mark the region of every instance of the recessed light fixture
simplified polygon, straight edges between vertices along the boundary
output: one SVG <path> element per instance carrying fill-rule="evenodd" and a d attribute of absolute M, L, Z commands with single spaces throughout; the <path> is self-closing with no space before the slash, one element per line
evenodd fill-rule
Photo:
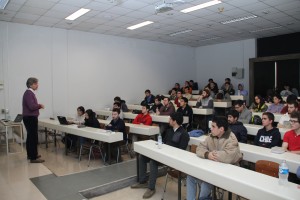
<path fill-rule="evenodd" d="M 7 5 L 9 1 L 10 0 L 0 0 L 0 9 L 5 9 L 5 8 Z"/>
<path fill-rule="evenodd" d="M 204 3 L 188 8 L 182 10 L 179 12 L 187 13 L 201 9 L 212 6 L 218 4 L 223 3 L 219 0 L 214 0 Z"/>
<path fill-rule="evenodd" d="M 213 38 L 208 38 L 200 40 L 197 41 L 201 42 L 206 41 L 215 40 L 220 38 L 222 37 L 211 37 Z"/>
<path fill-rule="evenodd" d="M 240 17 L 242 18 L 237 18 L 225 21 L 219 22 L 222 24 L 226 24 L 233 23 L 245 20 L 252 19 L 258 17 L 255 15 L 248 15 L 250 16 Z"/>
<path fill-rule="evenodd" d="M 272 27 L 260 29 L 249 31 L 250 33 L 254 33 L 259 32 L 271 30 L 275 29 L 282 28 L 282 26 L 275 26 L 277 27 Z"/>
<path fill-rule="evenodd" d="M 143 27 L 144 26 L 154 23 L 151 21 L 146 21 L 129 27 L 127 27 L 127 29 L 132 30 Z"/>
<path fill-rule="evenodd" d="M 191 29 L 187 29 L 187 30 L 180 31 L 169 34 L 169 36 L 175 36 L 181 34 L 187 33 L 193 31 Z"/>
<path fill-rule="evenodd" d="M 89 9 L 82 8 L 78 10 L 69 16 L 64 19 L 68 20 L 74 20 L 85 14 L 91 10 Z"/>

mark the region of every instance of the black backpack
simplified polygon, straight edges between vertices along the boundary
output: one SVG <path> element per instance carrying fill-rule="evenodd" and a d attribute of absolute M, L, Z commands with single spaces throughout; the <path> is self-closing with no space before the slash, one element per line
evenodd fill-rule
<path fill-rule="evenodd" d="M 262 120 L 260 116 L 256 115 L 252 116 L 252 117 L 249 122 L 249 124 L 262 125 Z"/>

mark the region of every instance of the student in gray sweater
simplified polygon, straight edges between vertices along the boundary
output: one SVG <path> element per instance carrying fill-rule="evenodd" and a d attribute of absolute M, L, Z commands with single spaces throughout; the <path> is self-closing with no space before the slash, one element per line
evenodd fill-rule
<path fill-rule="evenodd" d="M 235 110 L 236 110 L 239 112 L 239 116 L 238 121 L 239 121 L 245 124 L 249 124 L 250 119 L 251 121 L 252 116 L 252 112 L 249 110 L 247 108 L 244 104 L 244 101 L 242 100 L 237 100 L 234 105 Z"/>

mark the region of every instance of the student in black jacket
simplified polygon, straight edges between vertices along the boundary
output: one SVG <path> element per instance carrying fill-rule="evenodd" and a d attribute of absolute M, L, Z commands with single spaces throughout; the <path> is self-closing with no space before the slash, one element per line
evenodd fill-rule
<path fill-rule="evenodd" d="M 243 123 L 238 121 L 239 114 L 238 111 L 234 110 L 230 110 L 227 115 L 227 119 L 228 121 L 229 127 L 231 130 L 235 135 L 238 141 L 239 142 L 243 143 L 247 143 L 247 130 L 243 124 Z"/>
<path fill-rule="evenodd" d="M 85 111 L 85 120 L 84 125 L 88 127 L 99 128 L 100 128 L 100 124 L 96 117 L 95 111 L 94 113 L 92 109 L 89 109 Z M 87 138 L 81 137 L 79 138 L 80 144 L 80 145 L 85 143 L 86 139 Z"/>
<path fill-rule="evenodd" d="M 269 112 L 265 112 L 262 116 L 262 123 L 264 127 L 258 131 L 258 132 L 255 138 L 254 144 L 258 146 L 269 148 L 271 148 L 275 146 L 281 146 L 281 135 L 278 128 L 275 128 L 273 125 L 274 120 L 274 116 L 273 114 Z"/>
<path fill-rule="evenodd" d="M 179 112 L 183 114 L 183 116 L 187 116 L 189 117 L 189 121 L 187 126 L 183 126 L 189 130 L 191 130 L 192 126 L 193 116 L 193 112 L 192 108 L 188 105 L 188 99 L 185 97 L 181 97 L 183 98 L 179 100 L 180 102 L 180 106 L 177 110 L 177 112 Z"/>

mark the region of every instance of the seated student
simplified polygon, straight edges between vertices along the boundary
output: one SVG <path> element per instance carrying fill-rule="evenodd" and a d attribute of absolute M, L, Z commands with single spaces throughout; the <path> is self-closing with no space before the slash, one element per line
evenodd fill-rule
<path fill-rule="evenodd" d="M 96 113 L 92 111 L 94 110 L 91 109 L 89 109 L 85 111 L 85 120 L 84 125 L 88 127 L 99 128 L 100 128 L 100 124 L 96 117 Z M 79 138 L 80 144 L 80 145 L 85 143 L 86 139 L 87 138 L 81 137 Z"/>
<path fill-rule="evenodd" d="M 175 83 L 174 87 L 176 90 L 176 92 L 180 90 L 180 92 L 181 90 L 182 92 L 181 87 L 179 83 Z"/>
<path fill-rule="evenodd" d="M 213 100 L 211 96 L 210 95 L 210 91 L 208 89 L 204 89 L 202 92 L 202 93 L 197 100 L 196 107 L 197 108 L 213 108 Z"/>
<path fill-rule="evenodd" d="M 197 148 L 196 152 L 197 156 L 203 159 L 208 159 L 213 161 L 231 164 L 238 165 L 242 158 L 242 154 L 240 151 L 238 142 L 235 136 L 228 127 L 228 123 L 226 117 L 215 117 L 212 121 L 211 130 L 211 134 L 204 140 L 206 141 L 201 142 Z M 187 200 L 196 200 L 197 186 L 201 188 L 199 196 L 199 199 L 209 199 L 213 186 L 210 184 L 194 177 L 187 175 Z"/>
<path fill-rule="evenodd" d="M 155 187 L 156 181 L 158 174 L 158 162 L 152 159 L 140 154 L 138 160 L 139 158 L 139 178 L 138 183 L 131 186 L 131 188 L 135 189 L 138 188 L 147 188 L 146 192 L 144 193 L 143 198 L 146 199 L 152 197 L 155 193 Z M 187 147 L 189 140 L 189 136 L 185 129 L 181 126 L 183 122 L 183 115 L 180 113 L 176 112 L 171 114 L 170 117 L 169 123 L 172 128 L 168 129 L 166 136 L 164 140 L 164 144 L 168 145 L 185 150 Z M 147 163 L 150 162 L 150 169 L 149 180 L 147 184 Z"/>
<path fill-rule="evenodd" d="M 189 89 L 189 93 L 192 94 L 192 87 L 190 87 L 189 82 L 190 81 L 185 81 L 185 83 L 181 90 L 182 91 L 184 92 L 185 91 L 185 87 L 188 87 Z"/>
<path fill-rule="evenodd" d="M 85 110 L 83 106 L 79 106 L 77 109 L 77 113 L 73 120 L 71 121 L 69 121 L 69 123 L 73 123 L 74 124 L 80 125 L 85 123 Z M 69 140 L 66 141 L 65 138 L 65 136 L 62 140 L 63 143 L 67 142 L 67 144 L 66 144 L 68 148 L 71 146 L 71 141 L 72 143 L 72 144 L 76 144 L 78 138 L 81 138 L 75 135 L 69 134 L 68 137 Z"/>
<path fill-rule="evenodd" d="M 205 86 L 210 90 L 211 95 L 209 95 L 213 98 L 215 98 L 215 96 L 219 91 L 217 84 L 214 82 L 212 82 L 207 85 L 209 86 Z"/>
<path fill-rule="evenodd" d="M 265 103 L 263 99 L 260 95 L 256 95 L 255 97 L 255 101 L 250 105 L 249 109 L 253 112 L 265 112 L 268 108 L 268 107 Z"/>
<path fill-rule="evenodd" d="M 225 96 L 226 94 L 229 95 L 234 95 L 235 94 L 235 90 L 231 87 L 229 82 L 225 82 L 223 91 Z"/>
<path fill-rule="evenodd" d="M 173 113 L 175 112 L 175 108 L 173 104 L 168 97 L 164 97 L 163 102 L 163 106 L 158 110 L 157 108 L 156 113 L 158 115 L 165 115 L 169 116 Z M 160 132 L 162 136 L 163 139 L 165 136 L 165 132 L 168 128 L 169 125 L 166 123 L 159 123 Z"/>
<path fill-rule="evenodd" d="M 248 95 L 248 91 L 246 90 L 244 90 L 244 85 L 241 83 L 238 84 L 238 89 L 235 94 L 235 95 L 239 95 L 246 96 Z"/>
<path fill-rule="evenodd" d="M 175 100 L 177 96 L 177 92 L 176 88 L 172 88 L 171 92 L 170 93 L 170 100 Z"/>
<path fill-rule="evenodd" d="M 121 109 L 121 103 L 117 101 L 115 102 L 114 102 L 113 106 L 113 110 L 115 108 L 120 110 L 120 112 L 119 116 L 122 120 L 124 118 L 123 111 Z M 110 116 L 105 120 L 112 120 L 112 116 Z"/>
<path fill-rule="evenodd" d="M 149 105 L 142 105 L 142 113 L 137 115 L 133 121 L 132 123 L 135 124 L 147 125 L 151 126 L 152 124 L 152 118 L 149 114 Z"/>
<path fill-rule="evenodd" d="M 288 112 L 283 115 L 280 119 L 277 125 L 278 128 L 290 128 L 290 125 L 292 124 L 289 123 L 290 119 L 290 114 L 295 111 L 298 111 L 298 103 L 296 102 L 291 102 L 289 103 L 288 104 Z"/>
<path fill-rule="evenodd" d="M 189 81 L 190 86 L 192 89 L 193 90 L 198 90 L 198 86 L 197 82 L 195 82 L 192 80 Z"/>
<path fill-rule="evenodd" d="M 192 95 L 193 94 L 189 93 L 189 87 L 185 87 L 184 91 L 185 93 L 184 92 L 184 97 L 186 97 L 189 101 L 192 97 Z"/>
<path fill-rule="evenodd" d="M 283 140 L 282 148 L 287 151 L 289 151 L 293 153 L 300 154 L 300 113 L 299 111 L 295 111 L 290 114 L 290 116 L 291 130 L 286 132 L 284 135 Z"/>
<path fill-rule="evenodd" d="M 183 97 L 180 101 L 180 106 L 177 110 L 177 112 L 179 112 L 183 114 L 183 116 L 187 116 L 189 117 L 189 121 L 188 126 L 186 126 L 184 127 L 188 129 L 188 131 L 190 131 L 192 127 L 193 117 L 193 112 L 192 108 L 188 105 L 188 99 L 185 97 Z"/>
<path fill-rule="evenodd" d="M 288 108 L 287 104 L 290 103 L 294 102 L 298 102 L 298 110 L 300 110 L 300 105 L 298 101 L 297 96 L 293 95 L 289 95 L 286 99 L 286 103 L 282 109 L 280 113 L 282 114 L 286 114 L 288 112 Z"/>
<path fill-rule="evenodd" d="M 121 110 L 124 112 L 128 112 L 129 111 L 127 106 L 125 100 L 121 100 L 121 98 L 117 96 L 114 98 L 114 102 L 119 102 L 121 105 Z"/>
<path fill-rule="evenodd" d="M 285 83 L 283 87 L 284 88 L 280 93 L 281 96 L 286 97 L 293 94 L 293 92 L 291 92 L 290 87 L 291 86 L 287 83 Z"/>
<path fill-rule="evenodd" d="M 154 104 L 149 111 L 151 113 L 156 113 L 157 108 L 159 110 L 162 106 L 161 99 L 159 95 L 158 94 L 155 98 L 155 100 Z"/>
<path fill-rule="evenodd" d="M 267 112 L 276 113 L 280 113 L 284 105 L 281 103 L 282 99 L 280 95 L 279 94 L 275 94 L 273 97 L 273 103 L 269 106 L 268 107 Z"/>
<path fill-rule="evenodd" d="M 238 121 L 242 122 L 244 124 L 249 124 L 250 121 L 252 117 L 252 112 L 248 110 L 246 106 L 244 105 L 244 101 L 242 100 L 238 100 L 236 101 L 235 101 L 234 105 L 235 111 L 236 109 L 239 113 L 239 116 Z"/>
<path fill-rule="evenodd" d="M 154 99 L 155 99 L 154 95 L 152 95 L 150 90 L 148 89 L 146 90 L 145 91 L 145 97 L 141 104 L 144 104 L 145 103 L 149 105 L 149 104 L 153 104 L 154 103 Z"/>
<path fill-rule="evenodd" d="M 279 129 L 274 127 L 274 116 L 273 114 L 269 112 L 266 112 L 262 114 L 262 122 L 263 128 L 258 131 L 254 141 L 254 145 L 269 148 L 271 148 L 275 146 L 280 146 L 281 144 L 281 135 L 279 131 Z"/>
<path fill-rule="evenodd" d="M 174 102 L 175 103 L 177 107 L 180 107 L 180 99 L 183 97 L 182 92 L 183 91 L 179 90 L 177 92 L 177 96 Z"/>
<path fill-rule="evenodd" d="M 226 90 L 231 90 L 231 88 L 234 92 L 234 88 L 231 82 L 231 79 L 229 78 L 225 78 L 225 82 L 224 83 L 221 87 L 221 88 L 223 91 Z M 225 85 L 229 84 L 228 85 L 228 86 Z"/>
<path fill-rule="evenodd" d="M 243 124 L 243 123 L 238 121 L 239 114 L 238 111 L 234 110 L 229 110 L 229 112 L 227 114 L 227 118 L 230 130 L 234 133 L 238 141 L 242 143 L 247 143 L 247 130 Z"/>

